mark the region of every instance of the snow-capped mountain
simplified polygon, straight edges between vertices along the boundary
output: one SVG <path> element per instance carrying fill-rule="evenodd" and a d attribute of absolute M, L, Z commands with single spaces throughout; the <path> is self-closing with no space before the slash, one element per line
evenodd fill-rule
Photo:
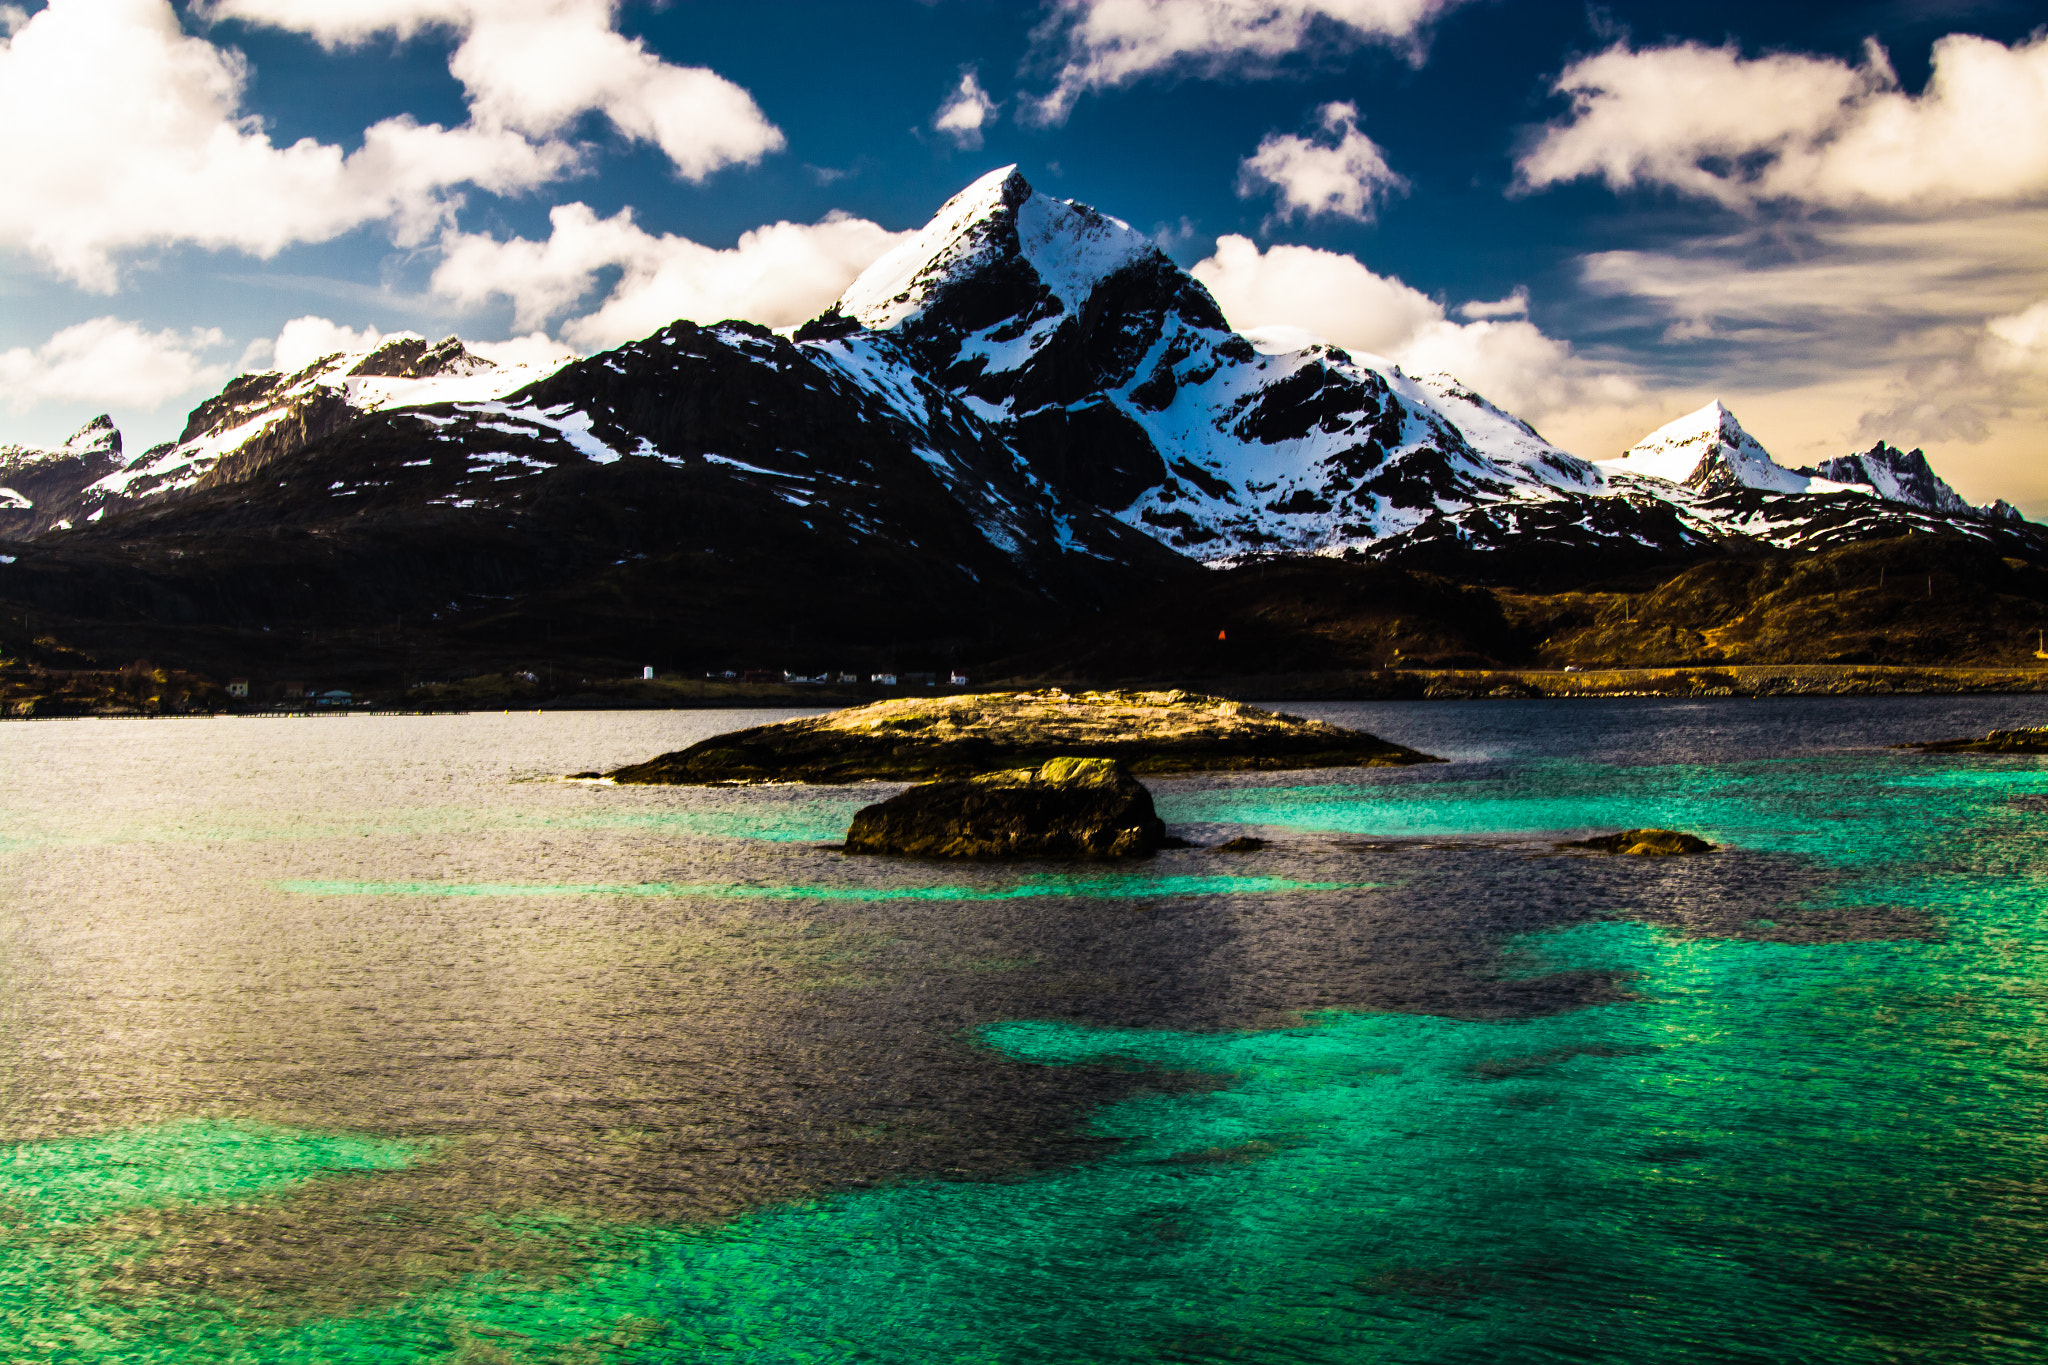
<path fill-rule="evenodd" d="M 1971 519 L 1985 511 L 1920 495 L 1925 484 L 1784 468 L 1717 402 L 1666 425 L 1616 460 L 1590 463 L 1553 446 L 1534 429 L 1449 375 L 1411 376 L 1381 357 L 1351 354 L 1297 327 L 1233 332 L 1204 288 L 1125 222 L 1034 190 L 1013 167 L 986 175 L 948 202 L 927 227 L 867 270 L 815 327 L 843 334 L 846 323 L 895 339 L 935 382 L 956 392 L 1050 484 L 1197 559 L 1216 564 L 1261 551 L 1394 556 L 1421 542 L 1482 547 L 1533 536 L 1672 547 L 1738 535 L 1784 545 L 1913 528 L 1902 507 Z"/>
<path fill-rule="evenodd" d="M 826 585 L 862 603 L 847 630 L 972 634 L 990 612 L 1046 620 L 1140 584 L 1266 552 L 1431 561 L 1532 547 L 1577 557 L 1662 555 L 1736 537 L 1794 548 L 1921 530 L 2048 540 L 1995 507 L 1970 509 L 1914 454 L 1880 448 L 1808 471 L 1780 466 L 1718 401 L 1660 428 L 1619 458 L 1595 464 L 1569 454 L 1450 375 L 1415 376 L 1292 327 L 1233 332 L 1206 289 L 1127 223 L 1036 191 L 1011 167 L 979 179 L 865 274 L 823 316 L 781 335 L 748 323 L 674 324 L 637 343 L 557 366 L 501 366 L 450 339 L 395 338 L 286 373 L 245 374 L 193 412 L 181 438 L 121 465 L 119 435 L 101 422 L 59 452 L 0 452 L 0 470 L 65 467 L 72 491 L 56 503 L 18 472 L 0 480 L 0 534 L 42 536 L 68 556 L 106 547 L 242 545 L 266 570 L 235 594 L 285 593 L 297 613 L 330 609 L 308 584 L 353 565 L 334 598 L 377 596 L 375 612 L 461 614 L 528 595 L 639 574 L 632 589 L 774 617 L 785 597 Z M 412 567 L 386 582 L 377 556 L 394 552 Z"/>
<path fill-rule="evenodd" d="M 453 401 L 494 399 L 541 377 L 557 365 L 502 365 L 472 353 L 454 336 L 431 345 L 415 334 L 396 334 L 360 350 L 327 355 L 291 373 L 269 371 L 242 375 L 191 413 L 179 440 L 151 448 L 128 464 L 101 477 L 84 491 L 84 520 L 95 520 L 117 507 L 140 503 L 207 484 L 239 481 L 372 413 L 389 408 Z"/>
<path fill-rule="evenodd" d="M 343 632 L 407 620 L 477 638 L 570 640 L 597 631 L 596 651 L 618 648 L 622 632 L 654 657 L 736 661 L 830 648 L 810 663 L 890 662 L 896 646 L 1027 631 L 1194 568 L 1150 537 L 1056 493 L 958 397 L 928 380 L 888 336 L 861 331 L 796 340 L 749 323 L 675 324 L 637 342 L 572 363 L 508 393 L 445 396 L 364 413 L 290 451 L 229 452 L 187 485 L 23 551 L 0 571 L 0 594 L 34 605 L 89 602 L 97 620 L 121 616 L 146 600 L 155 616 Z M 298 377 L 262 378 L 253 420 L 218 402 L 218 430 L 247 427 L 280 389 L 303 390 Z M 456 376 L 493 385 L 494 374 Z"/>
<path fill-rule="evenodd" d="M 18 446 L 0 446 L 0 534 L 24 537 L 67 526 L 82 514 L 85 488 L 122 465 L 122 438 L 109 417 L 103 414 L 85 425 L 60 447 L 48 450 Z"/>
<path fill-rule="evenodd" d="M 1867 454 L 1826 461 L 1814 468 L 1791 469 L 1778 463 L 1721 402 L 1715 401 L 1654 431 L 1619 458 L 1597 463 L 1609 496 L 1652 497 L 1668 505 L 1688 534 L 1703 541 L 1733 536 L 1785 547 L 1814 547 L 1909 531 L 1957 531 L 1980 538 L 1988 533 L 1987 522 L 2019 523 L 2019 514 L 2003 501 L 1981 508 L 1971 506 L 1936 476 L 1920 451 L 1908 456 L 1882 443 Z"/>
<path fill-rule="evenodd" d="M 1296 328 L 1234 333 L 1206 290 L 1140 232 L 1094 209 L 1038 193 L 1013 167 L 989 173 L 948 202 L 927 228 L 873 265 L 840 298 L 835 313 L 897 339 L 935 381 L 957 392 L 1051 484 L 1204 561 L 1230 560 L 1255 551 L 1329 552 L 1364 545 L 1411 528 L 1438 511 L 1598 486 L 1592 469 L 1449 380 L 1421 384 L 1378 357 L 1354 356 Z"/>
<path fill-rule="evenodd" d="M 1775 493 L 1831 493 L 1849 491 L 1849 485 L 1781 467 L 1718 400 L 1651 433 L 1616 460 L 1599 462 L 1599 467 L 1610 479 L 1634 477 L 1675 484 L 1707 495 L 1746 488 Z"/>
<path fill-rule="evenodd" d="M 2018 511 L 2002 499 L 1981 507 L 1970 504 L 1934 473 L 1922 449 L 1904 452 L 1881 441 L 1864 453 L 1827 460 L 1812 468 L 1798 471 L 1848 485 L 1866 488 L 1876 497 L 1941 513 L 1982 515 L 2005 520 L 2020 520 Z"/>

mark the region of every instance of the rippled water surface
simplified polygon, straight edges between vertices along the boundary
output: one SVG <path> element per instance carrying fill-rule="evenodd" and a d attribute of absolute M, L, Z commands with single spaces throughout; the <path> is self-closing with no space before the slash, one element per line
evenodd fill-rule
<path fill-rule="evenodd" d="M 957 866 L 843 857 L 833 846 L 855 809 L 894 788 L 616 789 L 554 776 L 639 759 L 763 717 L 732 712 L 15 723 L 0 726 L 0 1362 L 1343 1362 L 2038 1361 L 2048 1357 L 2048 762 L 2026 757 L 1922 757 L 1882 746 L 2045 719 L 2026 698 L 1297 706 L 1454 759 L 1438 768 L 1155 781 L 1161 812 L 1187 838 L 1267 837 L 1263 852 L 1171 851 L 1140 865 Z M 1646 823 L 1694 830 L 1724 847 L 1702 858 L 1638 861 L 1556 853 L 1557 839 Z"/>

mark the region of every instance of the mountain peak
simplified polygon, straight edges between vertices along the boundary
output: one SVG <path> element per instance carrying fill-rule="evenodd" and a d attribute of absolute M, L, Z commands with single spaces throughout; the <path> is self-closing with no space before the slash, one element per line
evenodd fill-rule
<path fill-rule="evenodd" d="M 950 199 L 921 231 L 870 266 L 842 295 L 836 308 L 874 330 L 889 330 L 919 317 L 941 298 L 988 276 L 1029 274 L 1036 292 L 1050 294 L 1059 304 L 1052 312 L 1073 311 L 1109 275 L 1157 250 L 1151 240 L 1121 221 L 1086 206 L 1037 193 L 1014 165 L 988 172 Z"/>
<path fill-rule="evenodd" d="M 61 453 L 72 456 L 89 456 L 94 455 L 119 456 L 122 450 L 122 436 L 108 414 L 101 414 L 84 425 L 65 442 Z"/>
<path fill-rule="evenodd" d="M 1760 443 L 1743 428 L 1733 413 L 1718 399 L 1650 433 L 1618 459 L 1599 463 L 1611 475 L 1637 475 L 1713 493 L 1744 487 L 1770 492 L 1835 491 L 1812 488 L 1813 479 L 1778 465 Z"/>
<path fill-rule="evenodd" d="M 1830 459 L 1802 472 L 1843 484 L 1864 486 L 1880 498 L 1946 514 L 1975 512 L 1993 516 L 2001 515 L 1993 508 L 1974 508 L 1933 471 L 1923 451 L 1917 448 L 1907 453 L 1880 440 L 1868 452 Z"/>

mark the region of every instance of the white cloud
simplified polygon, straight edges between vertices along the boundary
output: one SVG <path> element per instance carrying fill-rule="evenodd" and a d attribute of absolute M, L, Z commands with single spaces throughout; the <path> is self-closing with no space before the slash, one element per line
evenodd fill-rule
<path fill-rule="evenodd" d="M 1253 154 L 1241 163 L 1237 187 L 1238 196 L 1248 198 L 1268 189 L 1276 191 L 1276 216 L 1280 218 L 1331 216 L 1367 222 L 1374 217 L 1379 200 L 1407 188 L 1408 182 L 1390 168 L 1380 147 L 1357 128 L 1358 112 L 1354 103 L 1331 102 L 1318 109 L 1318 124 L 1333 141 L 1326 144 L 1295 135 L 1267 134 Z"/>
<path fill-rule="evenodd" d="M 261 338 L 251 342 L 244 353 L 240 368 L 244 373 L 269 368 L 291 374 L 331 355 L 366 352 L 387 341 L 404 338 L 425 339 L 414 331 L 383 332 L 374 326 L 354 328 L 321 316 L 305 315 L 286 322 L 276 338 Z M 470 353 L 504 366 L 552 367 L 577 357 L 576 351 L 539 331 L 497 342 L 464 340 L 463 344 Z"/>
<path fill-rule="evenodd" d="M 1931 77 L 1920 95 L 1903 92 L 1883 51 L 1871 43 L 1861 65 L 1794 53 L 1744 59 L 1736 47 L 1709 48 L 1690 43 L 1633 51 L 1624 43 L 1570 65 L 1555 85 L 1574 102 L 1571 115 L 1547 127 L 1517 160 L 1520 186 L 1530 189 L 1595 175 L 1615 189 L 1657 183 L 1741 209 L 1772 201 L 1841 207 L 1884 205 L 1920 210 L 1958 204 L 2016 202 L 2048 191 L 2048 30 L 2011 47 L 1959 33 L 1933 44 Z"/>
<path fill-rule="evenodd" d="M 305 33 L 330 46 L 358 45 L 386 32 L 406 40 L 427 29 L 445 29 L 459 36 L 449 69 L 468 91 L 473 120 L 481 127 L 548 137 L 567 132 L 584 113 L 602 112 L 625 137 L 659 146 L 682 177 L 696 182 L 729 165 L 753 165 L 786 142 L 745 89 L 705 68 L 675 66 L 616 30 L 616 0 L 214 0 L 206 12 L 215 19 L 230 18 Z"/>
<path fill-rule="evenodd" d="M 1933 350 L 1910 361 L 1858 421 L 1857 433 L 1860 438 L 1910 442 L 1957 442 L 1973 446 L 1990 440 L 2003 422 L 2022 421 L 2037 431 L 2048 415 L 2048 299 L 2040 299 L 2013 313 L 1988 319 L 1976 332 L 1947 331 L 1940 339 L 1950 342 L 1948 351 Z"/>
<path fill-rule="evenodd" d="M 540 369 L 551 369 L 578 357 L 578 352 L 552 339 L 542 332 L 536 331 L 525 335 L 497 342 L 465 342 L 466 348 L 474 354 L 502 366 L 524 366 Z"/>
<path fill-rule="evenodd" d="M 1955 349 L 1955 336 L 1976 334 L 1989 319 L 2018 311 L 2048 291 L 2048 209 L 2020 209 L 1925 221 L 1766 223 L 1728 234 L 1693 238 L 1668 251 L 1607 251 L 1582 257 L 1578 267 L 1587 290 L 1612 300 L 1606 311 L 1636 326 L 1662 328 L 1667 340 L 1708 339 L 1740 345 L 1728 362 L 1812 382 L 1823 375 L 1884 366 Z"/>
<path fill-rule="evenodd" d="M 1430 22 L 1462 0 L 1053 0 L 1050 16 L 1033 35 L 1037 52 L 1059 52 L 1054 89 L 1025 108 L 1030 121 L 1049 125 L 1064 122 L 1081 94 L 1127 85 L 1150 75 L 1179 72 L 1206 76 L 1270 74 L 1286 57 L 1320 46 L 1346 47 L 1364 41 L 1386 41 L 1420 62 L 1421 34 Z"/>
<path fill-rule="evenodd" d="M 153 409 L 173 398 L 222 383 L 231 371 L 229 365 L 205 361 L 205 353 L 225 342 L 218 329 L 152 332 L 135 323 L 105 316 L 65 328 L 37 348 L 19 347 L 0 352 L 0 398 L 17 414 L 44 403 L 85 403 L 105 407 L 128 406 Z"/>
<path fill-rule="evenodd" d="M 13 4 L 0 4 L 0 37 L 9 36 L 27 23 L 29 17 L 25 7 Z"/>
<path fill-rule="evenodd" d="M 1190 272 L 1208 288 L 1235 329 L 1274 325 L 1301 326 L 1348 348 L 1390 356 L 1444 312 L 1435 301 L 1397 279 L 1376 274 L 1350 256 L 1308 247 L 1277 245 L 1262 253 L 1251 239 L 1230 233 L 1219 238 L 1213 255 L 1192 267 Z"/>
<path fill-rule="evenodd" d="M 405 242 L 421 241 L 450 219 L 457 203 L 450 190 L 465 183 L 503 194 L 541 184 L 576 167 L 576 152 L 562 143 L 534 143 L 514 132 L 467 126 L 450 130 L 400 117 L 375 124 L 353 154 L 308 138 L 280 148 L 239 107 L 249 68 L 239 55 L 183 33 L 168 0 L 54 0 L 0 44 L 0 127 L 11 130 L 0 145 L 0 245 L 27 251 L 70 280 L 92 289 L 111 292 L 118 280 L 114 257 L 121 252 L 183 242 L 268 256 L 293 243 L 326 240 L 367 222 L 391 221 Z"/>
<path fill-rule="evenodd" d="M 1519 317 L 1525 317 L 1529 309 L 1529 295 L 1526 286 L 1519 286 L 1510 294 L 1500 299 L 1489 301 L 1469 301 L 1460 305 L 1456 311 L 1459 316 L 1471 320 Z"/>
<path fill-rule="evenodd" d="M 1991 319 L 1986 325 L 1987 361 L 1994 369 L 2031 372 L 2048 377 L 2048 299 L 2043 299 L 2014 314 Z"/>
<path fill-rule="evenodd" d="M 502 296 L 513 301 L 518 327 L 534 326 L 573 309 L 598 286 L 599 271 L 619 269 L 618 281 L 596 311 L 572 320 L 560 329 L 565 340 L 588 347 L 610 346 L 645 335 L 678 318 L 704 323 L 739 317 L 772 326 L 790 326 L 823 312 L 862 270 L 908 234 L 890 232 L 869 221 L 836 213 L 811 226 L 779 221 L 744 233 L 732 249 L 712 248 L 678 236 L 649 234 L 635 223 L 630 208 L 604 220 L 578 202 L 551 210 L 551 235 L 544 242 L 451 232 L 444 241 L 444 260 L 432 278 L 435 291 L 472 307 Z"/>
<path fill-rule="evenodd" d="M 1636 408 L 1644 400 L 1633 377 L 1598 367 L 1525 320 L 1484 320 L 1461 324 L 1450 320 L 1441 304 L 1396 278 L 1378 275 L 1349 255 L 1299 246 L 1275 246 L 1263 253 L 1248 237 L 1229 235 L 1219 238 L 1215 254 L 1192 267 L 1192 273 L 1209 289 L 1234 329 L 1288 325 L 1307 328 L 1347 348 L 1387 357 L 1413 373 L 1448 372 L 1508 410 L 1535 421 L 1569 413 L 1582 422 L 1590 409 Z"/>
<path fill-rule="evenodd" d="M 1773 412 L 1781 435 L 1773 454 L 1796 462 L 1840 454 L 1878 439 L 1906 445 L 1925 444 L 1971 482 L 1966 497 L 2032 499 L 2048 496 L 2048 469 L 2037 475 L 2040 424 L 2048 421 L 2048 354 L 2038 349 L 2039 329 L 2048 327 L 2047 209 L 2012 209 L 1924 221 L 1765 222 L 1736 233 L 1694 238 L 1669 251 L 1604 251 L 1581 259 L 1581 279 L 1609 321 L 1633 329 L 1662 329 L 1665 346 L 1636 353 L 1669 384 L 1694 388 L 1708 379 L 1723 397 L 1742 396 L 1745 423 L 1751 411 Z"/>
<path fill-rule="evenodd" d="M 964 71 L 958 84 L 934 116 L 933 128 L 963 150 L 977 150 L 983 145 L 983 127 L 995 118 L 1000 107 L 980 85 L 976 71 L 970 68 Z"/>
<path fill-rule="evenodd" d="M 372 325 L 356 330 L 322 317 L 309 315 L 289 320 L 271 344 L 271 367 L 289 374 L 333 354 L 370 350 L 385 339 L 385 335 Z"/>

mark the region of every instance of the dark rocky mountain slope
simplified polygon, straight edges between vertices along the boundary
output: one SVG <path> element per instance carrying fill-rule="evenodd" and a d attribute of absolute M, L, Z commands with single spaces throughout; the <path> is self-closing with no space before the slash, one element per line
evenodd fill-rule
<path fill-rule="evenodd" d="M 109 417 L 103 414 L 87 424 L 54 451 L 18 446 L 0 446 L 0 538 L 28 538 L 84 522 L 97 507 L 86 492 L 98 480 L 116 472 L 122 467 L 122 438 Z"/>
<path fill-rule="evenodd" d="M 898 364 L 887 339 L 862 337 L 794 343 L 755 326 L 675 324 L 644 341 L 571 365 L 498 401 L 432 404 L 369 414 L 238 481 L 208 481 L 63 536 L 23 545 L 0 571 L 0 589 L 20 613 L 68 622 L 71 631 L 180 658 L 176 637 L 204 638 L 203 650 L 264 666 L 263 655 L 314 637 L 349 641 L 357 653 L 429 635 L 440 650 L 517 660 L 534 653 L 690 667 L 769 658 L 779 667 L 887 666 L 901 652 L 942 659 L 997 632 L 1013 639 L 1195 568 L 1154 541 L 1095 511 L 1062 503 L 954 398 Z"/>
<path fill-rule="evenodd" d="M 1559 668 L 1574 664 L 1631 667 L 1781 663 L 2031 667 L 2048 614 L 2048 569 L 1952 534 L 1890 537 L 1806 552 L 1755 546 L 1548 591 L 1473 583 L 1418 569 L 1319 557 L 1273 558 L 1174 582 L 1111 611 L 1061 642 L 1002 661 L 994 671 L 1026 679 L 1144 685 L 1172 681 L 1402 669 Z"/>
<path fill-rule="evenodd" d="M 1525 609 L 1460 584 L 1572 596 L 1626 574 L 1654 580 L 1899 539 L 1938 540 L 1997 580 L 2003 562 L 2048 563 L 2048 533 L 2000 505 L 1970 508 L 1914 453 L 1883 446 L 1806 471 L 1779 466 L 1718 402 L 1669 424 L 1614 461 L 1579 460 L 1449 376 L 1417 376 L 1289 328 L 1233 332 L 1205 289 L 1126 223 L 1043 194 L 1008 167 L 973 183 L 815 320 L 785 336 L 746 323 L 675 324 L 641 341 L 555 368 L 496 365 L 458 342 L 401 337 L 285 372 L 244 375 L 194 411 L 180 439 L 123 462 L 119 434 L 102 420 L 57 452 L 0 449 L 0 642 L 44 636 L 119 662 L 138 655 L 224 671 L 376 671 L 431 677 L 552 659 L 572 670 L 656 666 L 856 672 L 1028 654 L 1081 631 L 1067 657 L 1141 669 L 1198 657 L 1163 641 L 1177 618 L 1139 619 L 1092 655 L 1086 622 L 1133 601 L 1172 603 L 1242 588 L 1201 568 L 1312 554 L 1288 575 L 1335 594 L 1315 615 L 1400 622 L 1351 635 L 1344 658 L 1425 657 L 1529 655 Z M 1736 634 L 1679 612 L 1658 644 L 1616 634 L 1572 637 L 1634 658 L 1717 630 L 1746 649 L 1857 652 L 1850 627 Z M 1271 638 L 1282 655 L 1338 657 L 1285 632 Z M 1782 585 L 1741 578 L 1780 618 Z M 1951 631 L 1938 637 L 1958 649 L 1992 648 Z M 1244 598 L 1248 620 L 1282 619 Z"/>

